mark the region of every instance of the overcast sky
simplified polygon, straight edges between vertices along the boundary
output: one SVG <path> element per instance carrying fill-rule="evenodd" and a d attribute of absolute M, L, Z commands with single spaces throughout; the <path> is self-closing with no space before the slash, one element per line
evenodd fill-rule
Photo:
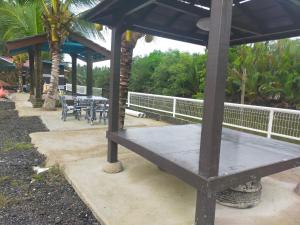
<path fill-rule="evenodd" d="M 134 56 L 144 56 L 149 54 L 155 50 L 166 51 L 170 50 L 170 49 L 174 50 L 178 50 L 183 52 L 196 53 L 203 53 L 205 48 L 199 45 L 190 44 L 173 40 L 163 38 L 155 37 L 152 43 L 147 43 L 142 39 L 139 40 L 137 45 L 135 49 L 134 50 Z M 108 30 L 105 35 L 105 41 L 99 40 L 92 40 L 96 43 L 110 50 L 111 44 L 111 37 L 110 39 L 111 34 Z M 109 60 L 102 62 L 94 63 L 94 67 L 109 66 L 110 64 Z M 65 55 L 65 59 L 63 59 L 67 62 L 71 62 L 71 58 L 67 55 Z M 85 63 L 79 60 L 80 65 L 81 64 L 85 64 Z"/>

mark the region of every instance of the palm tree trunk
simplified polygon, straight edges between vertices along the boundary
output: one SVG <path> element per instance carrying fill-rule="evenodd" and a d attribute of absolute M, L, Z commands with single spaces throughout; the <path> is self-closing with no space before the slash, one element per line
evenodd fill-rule
<path fill-rule="evenodd" d="M 244 104 L 245 102 L 245 96 L 246 86 L 247 72 L 246 68 L 243 68 L 242 71 L 242 77 L 241 92 L 241 104 Z"/>
<path fill-rule="evenodd" d="M 119 119 L 120 125 L 119 123 L 119 128 L 122 129 L 124 128 L 125 114 L 126 104 L 128 92 L 128 84 L 131 73 L 132 60 L 133 56 L 133 50 L 135 47 L 137 43 L 138 39 L 139 39 L 144 35 L 139 33 L 133 32 L 130 40 L 126 40 L 125 35 L 125 33 L 122 38 L 121 49 L 120 81 L 120 93 L 119 108 L 120 106 L 119 113 Z"/>
<path fill-rule="evenodd" d="M 58 42 L 54 42 L 52 46 L 52 59 L 51 78 L 49 88 L 47 92 L 47 93 L 43 107 L 46 110 L 52 111 L 50 110 L 56 110 L 56 101 L 58 98 L 58 89 L 59 73 L 60 57 L 59 46 Z"/>
<path fill-rule="evenodd" d="M 18 91 L 21 92 L 23 91 L 23 82 L 22 75 L 22 71 L 19 67 L 17 70 L 18 76 Z"/>

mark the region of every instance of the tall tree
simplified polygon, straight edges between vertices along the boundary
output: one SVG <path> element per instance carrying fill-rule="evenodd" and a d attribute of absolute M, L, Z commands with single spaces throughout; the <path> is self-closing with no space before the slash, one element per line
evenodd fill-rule
<path fill-rule="evenodd" d="M 0 1 L 0 54 L 4 49 L 4 44 L 5 42 L 17 39 L 40 34 L 44 32 L 42 21 L 42 14 L 40 5 L 35 2 L 26 2 L 24 1 L 20 3 L 19 1 L 8 2 L 4 1 Z"/>
<path fill-rule="evenodd" d="M 123 34 L 122 38 L 121 47 L 121 56 L 120 77 L 120 97 L 119 122 L 120 120 L 119 128 L 123 130 L 125 118 L 125 111 L 128 92 L 129 79 L 131 74 L 132 61 L 133 57 L 133 51 L 139 39 L 143 37 L 145 38 L 145 41 L 149 43 L 153 40 L 153 36 L 140 33 L 136 32 L 127 31 Z"/>
<path fill-rule="evenodd" d="M 35 2 L 28 2 L 30 1 L 0 1 L 0 55 L 4 50 L 4 46 L 5 42 L 17 39 L 40 34 L 44 32 L 41 15 L 41 9 L 39 5 Z M 25 62 L 28 57 L 26 54 L 20 54 L 13 57 L 13 60 L 16 66 L 16 69 L 19 80 L 19 90 L 22 90 L 22 77 L 21 70 Z"/>
<path fill-rule="evenodd" d="M 58 89 L 59 67 L 61 59 L 60 54 L 60 48 L 63 43 L 68 35 L 72 31 L 78 31 L 76 32 L 84 31 L 84 33 L 92 34 L 102 38 L 101 33 L 95 28 L 94 24 L 89 24 L 85 22 L 80 19 L 80 15 L 76 15 L 71 11 L 72 7 L 81 6 L 88 6 L 93 4 L 95 2 L 92 0 L 50 0 L 52 1 L 41 0 L 43 8 L 43 19 L 44 25 L 48 35 L 48 40 L 52 59 L 51 78 L 49 88 L 45 100 L 43 107 L 46 110 L 55 110 L 56 106 L 56 101 L 58 98 Z"/>
<path fill-rule="evenodd" d="M 18 76 L 18 81 L 19 91 L 22 92 L 23 88 L 23 84 L 22 69 L 27 59 L 28 58 L 26 54 L 19 54 L 13 57 L 13 62 L 15 63 L 16 69 Z"/>

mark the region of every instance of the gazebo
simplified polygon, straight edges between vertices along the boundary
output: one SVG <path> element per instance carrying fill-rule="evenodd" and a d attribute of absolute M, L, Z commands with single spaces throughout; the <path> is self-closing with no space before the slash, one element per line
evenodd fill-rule
<path fill-rule="evenodd" d="M 68 37 L 65 41 L 61 48 L 61 53 L 69 54 L 72 58 L 72 94 L 76 96 L 77 90 L 76 91 L 77 83 L 77 59 L 81 59 L 87 63 L 87 76 L 86 80 L 87 86 L 87 96 L 92 95 L 93 75 L 93 63 L 96 62 L 108 60 L 110 59 L 110 51 L 86 38 L 76 33 L 70 33 Z M 39 35 L 25 38 L 7 42 L 6 47 L 8 54 L 12 55 L 16 55 L 22 53 L 28 53 L 29 57 L 29 69 L 31 77 L 30 84 L 31 82 L 31 93 L 33 104 L 37 107 L 41 106 L 42 90 L 41 84 L 42 74 L 42 64 L 41 51 L 49 51 L 49 46 L 47 36 L 46 34 Z"/>
<path fill-rule="evenodd" d="M 112 28 L 110 95 L 110 106 L 109 125 L 107 133 L 108 143 L 108 150 L 107 159 L 110 167 L 118 166 L 114 172 L 120 172 L 121 164 L 118 160 L 118 144 L 124 146 L 142 156 L 167 172 L 179 178 L 197 189 L 197 196 L 195 224 L 200 225 L 214 225 L 215 216 L 216 192 L 295 167 L 300 167 L 300 149 L 298 145 L 287 143 L 233 130 L 222 128 L 228 53 L 230 45 L 244 44 L 300 36 L 300 2 L 293 0 L 133 0 L 129 1 L 121 0 L 104 0 L 85 15 L 85 19 L 91 22 L 103 24 Z M 207 72 L 205 86 L 204 111 L 202 125 L 185 125 L 148 128 L 133 128 L 125 130 L 119 130 L 119 89 L 121 38 L 125 30 L 130 30 L 207 46 L 208 50 Z"/>

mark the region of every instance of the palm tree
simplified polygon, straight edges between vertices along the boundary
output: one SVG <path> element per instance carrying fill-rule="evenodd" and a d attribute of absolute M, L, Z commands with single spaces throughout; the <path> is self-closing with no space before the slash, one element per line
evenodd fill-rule
<path fill-rule="evenodd" d="M 0 1 L 0 53 L 3 52 L 4 43 L 8 41 L 26 37 L 40 34 L 44 32 L 41 15 L 42 15 L 40 6 L 35 2 L 26 2 L 21 4 L 17 1 L 12 1 L 8 2 L 4 1 Z"/>
<path fill-rule="evenodd" d="M 4 50 L 4 46 L 5 42 L 17 39 L 40 34 L 44 32 L 41 16 L 41 9 L 39 5 L 35 2 L 19 1 L 0 1 L 0 55 Z M 22 90 L 22 79 L 21 70 L 25 62 L 28 57 L 27 54 L 20 54 L 13 57 L 16 68 L 17 74 L 19 78 L 19 90 Z"/>
<path fill-rule="evenodd" d="M 19 91 L 22 92 L 23 88 L 22 70 L 22 69 L 28 57 L 27 58 L 27 54 L 19 54 L 13 57 L 13 61 L 15 64 L 18 77 L 18 81 Z"/>
<path fill-rule="evenodd" d="M 153 40 L 153 36 L 140 33 L 136 32 L 127 31 L 122 35 L 121 49 L 120 82 L 120 99 L 119 103 L 120 107 L 119 112 L 119 120 L 120 124 L 119 125 L 120 129 L 124 129 L 125 113 L 126 103 L 128 92 L 128 83 L 130 78 L 131 72 L 132 63 L 133 55 L 133 51 L 136 45 L 138 40 L 144 37 L 146 42 L 148 43 L 152 41 Z"/>
<path fill-rule="evenodd" d="M 46 110 L 55 110 L 56 106 L 56 101 L 58 97 L 58 87 L 59 67 L 61 58 L 60 55 L 60 48 L 66 38 L 71 31 L 83 31 L 90 31 L 87 33 L 93 34 L 99 37 L 102 37 L 101 33 L 96 30 L 94 25 L 80 20 L 80 16 L 76 15 L 71 12 L 71 6 L 86 6 L 91 5 L 95 2 L 91 0 L 50 0 L 52 1 L 41 0 L 42 5 L 43 9 L 43 18 L 44 26 L 48 35 L 48 40 L 51 54 L 52 58 L 51 79 L 48 91 L 45 100 L 43 107 Z"/>

